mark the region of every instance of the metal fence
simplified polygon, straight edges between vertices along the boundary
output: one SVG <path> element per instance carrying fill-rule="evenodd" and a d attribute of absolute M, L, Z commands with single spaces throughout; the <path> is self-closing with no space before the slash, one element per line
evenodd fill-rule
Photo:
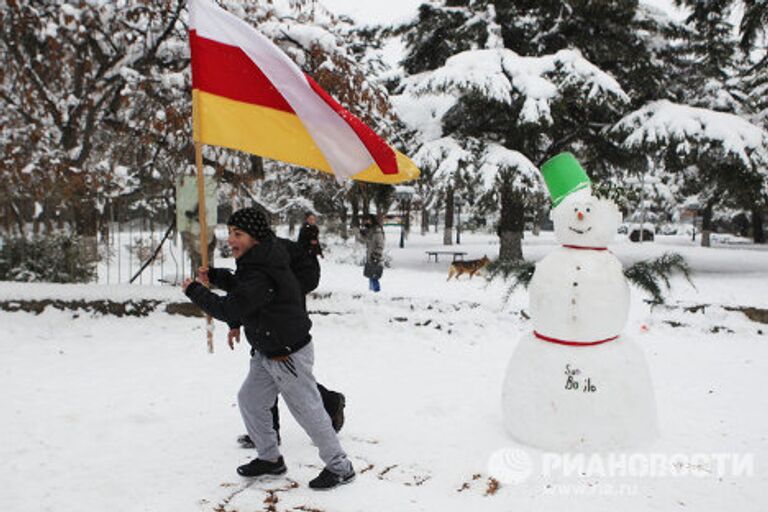
<path fill-rule="evenodd" d="M 158 228 L 143 221 L 133 221 L 124 223 L 118 222 L 111 223 L 106 233 L 99 234 L 98 243 L 99 258 L 98 269 L 98 282 L 102 284 L 120 284 L 129 283 L 151 285 L 178 284 L 187 276 L 192 275 L 189 252 L 185 249 L 180 234 L 171 234 L 164 242 L 159 252 L 155 255 L 156 250 L 166 234 L 167 228 Z M 140 273 L 139 271 L 150 259 L 153 260 Z"/>

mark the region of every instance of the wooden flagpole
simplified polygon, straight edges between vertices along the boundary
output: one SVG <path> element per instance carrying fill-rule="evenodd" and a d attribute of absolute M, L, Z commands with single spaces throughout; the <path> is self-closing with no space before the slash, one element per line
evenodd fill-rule
<path fill-rule="evenodd" d="M 200 140 L 200 114 L 198 106 L 198 91 L 193 89 L 193 135 L 195 151 L 195 157 L 197 172 L 198 206 L 200 233 L 200 244 L 201 266 L 207 268 L 209 264 L 208 257 L 208 243 L 207 222 L 205 196 L 205 184 L 203 171 L 202 144 Z M 209 353 L 214 353 L 213 342 L 213 330 L 212 317 L 206 314 L 206 326 L 207 344 Z M 197 273 L 197 268 L 193 270 Z"/>

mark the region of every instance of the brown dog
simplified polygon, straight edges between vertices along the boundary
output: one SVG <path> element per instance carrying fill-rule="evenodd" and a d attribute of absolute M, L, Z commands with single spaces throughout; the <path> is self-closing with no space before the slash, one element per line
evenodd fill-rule
<path fill-rule="evenodd" d="M 461 274 L 468 273 L 471 279 L 478 271 L 486 266 L 491 261 L 484 255 L 481 259 L 462 261 L 454 261 L 449 268 L 448 280 L 455 276 L 456 280 Z"/>

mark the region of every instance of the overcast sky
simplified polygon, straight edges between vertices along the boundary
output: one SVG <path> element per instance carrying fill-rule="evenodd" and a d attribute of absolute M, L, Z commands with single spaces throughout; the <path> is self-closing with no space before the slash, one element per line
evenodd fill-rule
<path fill-rule="evenodd" d="M 320 2 L 333 12 L 337 14 L 345 14 L 356 20 L 359 24 L 378 23 L 391 23 L 411 18 L 416 15 L 419 5 L 423 2 L 419 0 L 320 0 Z"/>

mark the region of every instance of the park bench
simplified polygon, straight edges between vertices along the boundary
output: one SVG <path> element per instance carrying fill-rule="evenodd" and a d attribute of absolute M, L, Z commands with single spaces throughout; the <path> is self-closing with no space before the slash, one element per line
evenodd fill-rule
<path fill-rule="evenodd" d="M 438 262 L 439 255 L 452 255 L 453 261 L 462 260 L 467 253 L 459 251 L 425 251 L 428 256 L 428 262 L 433 256 L 435 262 Z"/>

